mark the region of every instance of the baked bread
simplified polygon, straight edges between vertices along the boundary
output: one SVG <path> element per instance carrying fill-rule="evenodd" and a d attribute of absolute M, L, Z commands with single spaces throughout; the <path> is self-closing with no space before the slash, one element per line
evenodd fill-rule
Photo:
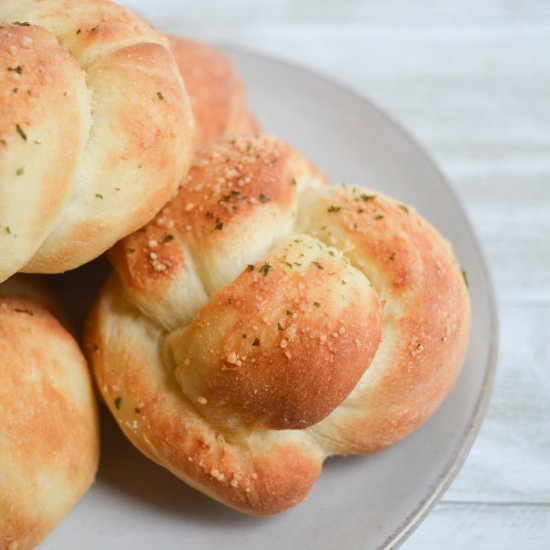
<path fill-rule="evenodd" d="M 258 125 L 245 104 L 244 87 L 237 70 L 229 58 L 214 46 L 187 38 L 169 36 L 171 49 L 188 91 L 196 124 L 196 133 L 195 142 L 197 146 L 202 145 L 215 138 L 234 133 L 252 133 L 258 131 Z"/>
<path fill-rule="evenodd" d="M 33 282 L 19 275 L 0 286 L 0 411 L 2 420 L 0 427 L 0 549 L 23 550 L 35 547 L 63 518 L 90 486 L 97 470 L 99 455 L 99 430 L 97 408 L 87 364 L 75 340 L 50 312 L 49 308 L 57 308 L 55 301 Z"/>
<path fill-rule="evenodd" d="M 189 164 L 193 137 L 193 120 L 188 97 L 165 38 L 136 16 L 107 0 L 16 0 L 2 0 L 0 8 L 0 282 L 17 271 L 56 273 L 77 267 L 99 255 L 121 238 L 142 226 L 172 197 Z"/>
<path fill-rule="evenodd" d="M 100 391 L 124 433 L 146 455 L 207 495 L 243 512 L 261 515 L 274 514 L 300 502 L 310 490 L 327 455 L 378 452 L 408 435 L 437 409 L 457 378 L 466 351 L 469 327 L 469 298 L 461 270 L 447 242 L 413 209 L 375 191 L 353 186 L 327 187 L 323 176 L 289 145 L 269 136 L 241 136 L 217 140 L 200 149 L 175 199 L 146 227 L 117 244 L 109 255 L 116 270 L 101 292 L 88 323 L 86 345 Z"/>

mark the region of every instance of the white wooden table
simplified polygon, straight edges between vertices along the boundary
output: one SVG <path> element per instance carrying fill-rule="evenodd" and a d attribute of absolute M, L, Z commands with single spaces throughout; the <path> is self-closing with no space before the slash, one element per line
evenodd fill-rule
<path fill-rule="evenodd" d="M 323 73 L 370 97 L 402 123 L 433 156 L 461 198 L 477 232 L 491 270 L 497 294 L 500 320 L 500 357 L 491 404 L 477 440 L 463 468 L 439 504 L 404 545 L 406 549 L 545 549 L 550 545 L 550 0 L 302 0 L 298 1 L 210 0 L 125 0 L 124 4 L 139 10 L 161 28 L 285 59 Z"/>

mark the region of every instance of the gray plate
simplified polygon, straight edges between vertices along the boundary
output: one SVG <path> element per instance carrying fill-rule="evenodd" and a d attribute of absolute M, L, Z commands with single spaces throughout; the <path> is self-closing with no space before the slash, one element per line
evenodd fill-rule
<path fill-rule="evenodd" d="M 302 69 L 254 55 L 231 52 L 246 82 L 249 102 L 262 127 L 294 144 L 335 182 L 363 183 L 411 203 L 452 242 L 458 259 L 468 273 L 473 310 L 473 326 L 467 359 L 453 392 L 433 418 L 405 441 L 373 457 L 333 458 L 326 463 L 322 475 L 309 496 L 301 505 L 279 516 L 266 519 L 248 518 L 203 497 L 139 454 L 127 443 L 107 414 L 103 414 L 103 452 L 97 483 L 42 547 L 46 549 L 80 549 L 114 548 L 151 549 L 246 549 L 269 548 L 368 549 L 400 544 L 440 497 L 457 472 L 473 442 L 485 410 L 494 373 L 496 353 L 496 316 L 490 281 L 475 237 L 462 209 L 446 181 L 428 157 L 399 126 L 366 100 L 327 80 Z"/>

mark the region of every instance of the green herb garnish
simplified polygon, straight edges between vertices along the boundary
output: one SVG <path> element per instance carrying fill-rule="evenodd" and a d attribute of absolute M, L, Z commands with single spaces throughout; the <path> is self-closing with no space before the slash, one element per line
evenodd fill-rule
<path fill-rule="evenodd" d="M 18 313 L 21 313 L 26 314 L 32 316 L 34 315 L 33 311 L 30 310 L 25 308 L 15 308 L 14 311 Z"/>
<path fill-rule="evenodd" d="M 258 270 L 263 273 L 264 277 L 267 276 L 268 272 L 271 270 L 272 266 L 268 263 L 267 262 Z"/>
<path fill-rule="evenodd" d="M 359 196 L 362 200 L 366 202 L 372 200 L 376 198 L 376 195 L 371 195 L 363 194 Z"/>
<path fill-rule="evenodd" d="M 16 130 L 17 132 L 21 137 L 24 141 L 27 141 L 27 135 L 19 124 L 16 124 Z"/>

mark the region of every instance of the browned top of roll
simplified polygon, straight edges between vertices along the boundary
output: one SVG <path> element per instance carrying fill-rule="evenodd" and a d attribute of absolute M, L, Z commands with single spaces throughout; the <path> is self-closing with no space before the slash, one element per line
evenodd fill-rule
<path fill-rule="evenodd" d="M 0 515 L 0 548 L 32 549 L 51 531 L 89 487 L 94 479 L 99 457 L 99 429 L 96 403 L 86 362 L 74 339 L 50 313 L 40 305 L 41 299 L 16 297 L 24 294 L 28 296 L 40 293 L 40 289 L 29 289 L 29 281 L 16 285 L 9 283 L 9 288 L 0 287 L 0 408 L 2 419 L 0 427 Z"/>
<path fill-rule="evenodd" d="M 236 68 L 229 58 L 217 48 L 208 44 L 186 38 L 169 36 L 171 49 L 183 78 L 191 100 L 192 107 L 196 122 L 196 135 L 195 142 L 197 146 L 202 145 L 215 138 L 234 133 L 257 132 L 258 125 L 245 104 L 244 87 Z"/>

